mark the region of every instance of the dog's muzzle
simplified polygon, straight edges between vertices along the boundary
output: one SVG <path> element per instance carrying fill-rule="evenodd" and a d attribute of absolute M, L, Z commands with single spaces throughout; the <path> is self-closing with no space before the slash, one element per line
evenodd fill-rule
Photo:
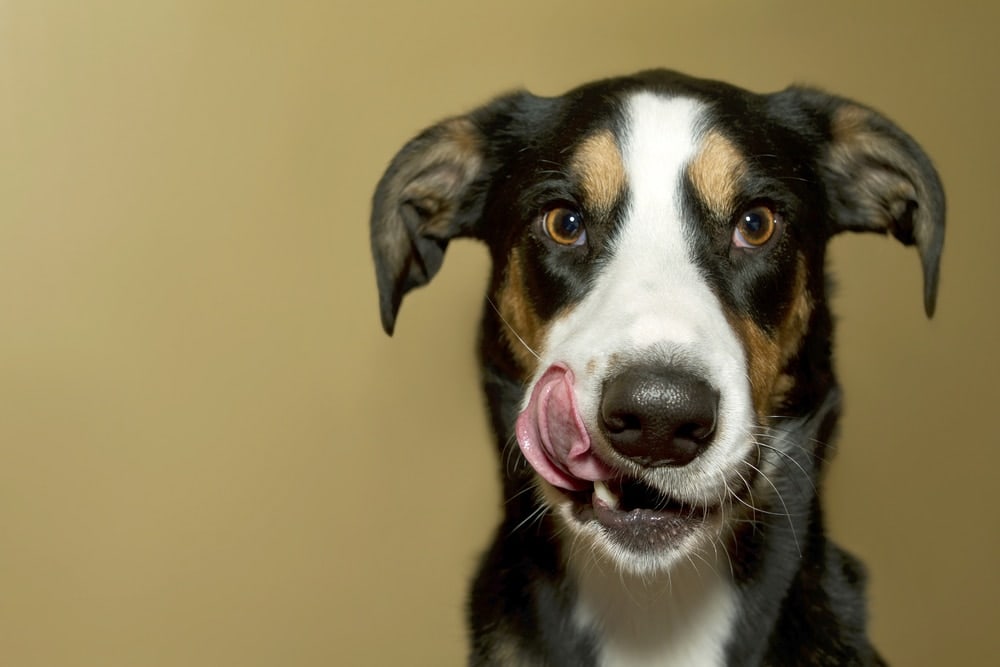
<path fill-rule="evenodd" d="M 604 382 L 599 410 L 599 421 L 603 436 L 618 454 L 644 467 L 686 466 L 709 446 L 715 433 L 720 393 L 697 376 L 685 370 L 667 367 L 632 366 Z M 518 417 L 516 425 L 517 440 L 527 460 L 541 477 L 554 486 L 570 491 L 579 491 L 589 487 L 592 482 L 609 480 L 616 474 L 594 451 L 590 436 L 578 411 L 573 386 L 573 372 L 559 363 L 551 365 L 536 383 L 527 406 Z"/>
<path fill-rule="evenodd" d="M 600 539 L 634 554 L 669 554 L 712 521 L 718 507 L 699 501 L 692 505 L 648 480 L 664 468 L 682 469 L 709 447 L 715 435 L 719 408 L 719 392 L 691 372 L 671 367 L 639 365 L 626 368 L 604 382 L 593 422 L 593 439 L 578 408 L 572 369 L 558 362 L 549 367 L 535 383 L 528 402 L 516 421 L 516 436 L 523 454 L 539 476 L 560 492 L 558 502 L 570 524 L 599 531 Z M 594 440 L 599 440 L 599 451 L 594 448 Z"/>

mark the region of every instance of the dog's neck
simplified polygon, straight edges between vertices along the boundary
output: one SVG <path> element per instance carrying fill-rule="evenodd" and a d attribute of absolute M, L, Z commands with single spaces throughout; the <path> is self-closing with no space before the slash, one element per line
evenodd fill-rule
<path fill-rule="evenodd" d="M 597 663 L 603 667 L 634 667 L 672 665 L 726 665 L 725 647 L 728 643 L 737 609 L 737 591 L 732 581 L 724 554 L 717 554 L 702 561 L 683 560 L 668 572 L 651 578 L 621 572 L 608 562 L 589 552 L 572 554 L 568 568 L 579 589 L 573 619 L 581 631 L 594 634 L 601 638 L 593 644 L 598 647 Z"/>

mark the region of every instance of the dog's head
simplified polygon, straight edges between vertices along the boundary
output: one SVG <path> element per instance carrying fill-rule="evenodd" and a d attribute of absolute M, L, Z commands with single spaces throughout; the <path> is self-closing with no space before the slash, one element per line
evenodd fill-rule
<path fill-rule="evenodd" d="M 555 99 L 516 93 L 430 128 L 408 143 L 391 163 L 374 196 L 372 236 L 384 329 L 391 334 L 403 295 L 434 277 L 450 239 L 471 236 L 487 243 L 494 263 L 485 331 L 497 363 L 525 386 L 514 433 L 545 501 L 575 535 L 635 571 L 662 569 L 725 521 L 726 505 L 763 505 L 769 483 L 760 451 L 777 417 L 807 415 L 834 384 L 829 364 L 829 325 L 823 273 L 827 240 L 843 230 L 888 233 L 919 250 L 924 274 L 924 307 L 933 313 L 944 226 L 944 196 L 935 171 L 915 141 L 879 114 L 850 101 L 801 87 L 765 95 L 663 71 L 592 83 Z"/>

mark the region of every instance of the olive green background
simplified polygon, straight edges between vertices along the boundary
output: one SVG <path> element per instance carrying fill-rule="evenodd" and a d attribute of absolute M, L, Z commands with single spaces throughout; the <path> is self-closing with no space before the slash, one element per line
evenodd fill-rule
<path fill-rule="evenodd" d="M 496 466 L 478 391 L 473 346 L 487 254 L 473 243 L 455 243 L 435 284 L 408 297 L 392 340 L 380 330 L 366 233 L 370 192 L 394 151 L 422 127 L 515 86 L 551 95 L 592 78 L 662 65 L 767 91 L 795 82 L 813 83 L 880 108 L 918 138 L 942 171 L 951 209 L 937 318 L 924 320 L 916 253 L 875 235 L 840 238 L 834 243 L 841 379 L 846 388 L 846 416 L 827 495 L 832 534 L 870 565 L 871 632 L 888 659 L 899 665 L 979 665 L 995 658 L 998 613 L 997 427 L 1000 324 L 996 210 L 1000 49 L 994 35 L 1000 11 L 988 3 L 616 2 L 420 2 L 404 3 L 7 0 L 0 2 L 0 662 L 4 665 L 455 665 L 464 661 L 463 608 L 466 583 L 499 513 Z"/>

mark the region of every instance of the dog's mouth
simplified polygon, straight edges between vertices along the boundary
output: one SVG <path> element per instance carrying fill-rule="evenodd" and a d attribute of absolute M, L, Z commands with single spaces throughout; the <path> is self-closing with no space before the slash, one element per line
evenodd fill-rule
<path fill-rule="evenodd" d="M 595 481 L 590 488 L 571 492 L 562 492 L 570 502 L 570 513 L 573 519 L 584 525 L 599 526 L 601 532 L 613 542 L 634 552 L 659 551 L 678 547 L 688 537 L 706 525 L 716 514 L 718 508 L 710 505 L 694 505 L 680 501 L 637 479 L 615 478 L 604 481 Z"/>
<path fill-rule="evenodd" d="M 684 539 L 701 529 L 717 511 L 711 507 L 680 501 L 677 497 L 661 491 L 639 478 L 622 475 L 620 470 L 597 454 L 576 403 L 572 370 L 561 364 L 553 364 L 536 383 L 528 404 L 515 421 L 517 441 L 527 461 L 538 475 L 556 495 L 548 498 L 564 509 L 564 518 L 590 533 L 596 532 L 611 543 L 634 553 L 646 553 L 679 547 Z"/>

